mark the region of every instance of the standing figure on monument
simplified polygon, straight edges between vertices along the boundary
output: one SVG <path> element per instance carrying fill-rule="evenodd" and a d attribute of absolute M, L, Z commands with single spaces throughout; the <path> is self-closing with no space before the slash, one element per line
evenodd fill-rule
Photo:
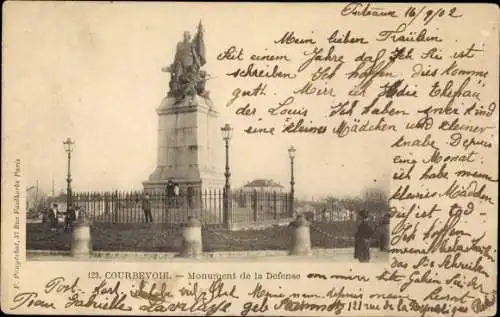
<path fill-rule="evenodd" d="M 169 96 L 174 96 L 178 101 L 183 99 L 187 96 L 192 96 L 196 94 L 202 95 L 204 92 L 206 77 L 206 73 L 200 69 L 206 63 L 205 52 L 205 48 L 203 34 L 203 28 L 200 20 L 197 33 L 191 42 L 191 35 L 189 31 L 185 31 L 183 35 L 183 40 L 177 44 L 174 62 L 165 70 L 171 73 L 170 89 Z"/>
<path fill-rule="evenodd" d="M 173 65 L 174 75 L 177 81 L 181 75 L 182 76 L 190 72 L 196 72 L 202 67 L 195 43 L 191 42 L 191 35 L 189 31 L 185 31 L 184 34 L 183 41 L 178 43 L 175 57 Z"/>

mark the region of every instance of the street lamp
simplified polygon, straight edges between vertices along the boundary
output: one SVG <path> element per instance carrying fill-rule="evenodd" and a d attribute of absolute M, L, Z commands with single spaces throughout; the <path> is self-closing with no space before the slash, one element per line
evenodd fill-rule
<path fill-rule="evenodd" d="M 294 187 L 295 183 L 294 178 L 294 161 L 296 149 L 292 146 L 288 149 L 291 167 L 291 171 L 290 190 L 290 217 L 293 217 L 294 207 Z"/>
<path fill-rule="evenodd" d="M 72 197 L 71 180 L 72 182 L 70 169 L 71 155 L 72 150 L 73 152 L 72 145 L 75 143 L 71 140 L 72 139 L 68 137 L 63 143 L 66 152 L 67 152 L 68 156 L 67 175 L 67 180 L 66 178 L 67 184 L 67 210 L 72 204 Z"/>
<path fill-rule="evenodd" d="M 224 211 L 223 220 L 225 225 L 229 225 L 229 200 L 230 184 L 229 179 L 231 175 L 229 165 L 229 140 L 231 139 L 233 130 L 230 125 L 226 123 L 221 129 L 222 137 L 225 142 L 226 160 L 225 170 L 224 177 L 225 175 L 224 200 Z"/>

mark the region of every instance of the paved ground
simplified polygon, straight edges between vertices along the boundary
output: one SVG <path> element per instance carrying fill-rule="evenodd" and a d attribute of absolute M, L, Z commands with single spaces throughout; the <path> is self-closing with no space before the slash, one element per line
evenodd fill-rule
<path fill-rule="evenodd" d="M 149 224 L 142 223 L 132 224 L 116 224 L 94 223 L 91 228 L 93 250 L 116 252 L 133 251 L 139 250 L 143 252 L 175 252 L 179 250 L 182 243 L 182 234 L 180 226 L 171 226 L 157 223 Z M 275 250 L 288 250 L 291 243 L 293 229 L 286 226 L 274 226 L 268 228 L 233 231 L 229 231 L 219 228 L 206 227 L 202 229 L 203 250 L 207 252 Z M 354 244 L 354 224 L 319 223 L 311 226 L 310 235 L 312 248 L 325 249 L 352 248 Z M 57 231 L 50 231 L 47 224 L 36 224 L 28 223 L 27 228 L 26 248 L 30 250 L 52 250 L 69 251 L 73 233 L 64 232 L 62 223 L 59 224 Z"/>
<path fill-rule="evenodd" d="M 265 255 L 254 256 L 250 253 L 232 256 L 228 253 L 207 253 L 199 259 L 188 259 L 177 257 L 175 253 L 166 253 L 162 254 L 156 253 L 146 253 L 118 252 L 100 253 L 98 257 L 93 257 L 85 259 L 76 259 L 71 257 L 67 254 L 44 254 L 40 252 L 32 253 L 28 251 L 27 260 L 34 261 L 105 261 L 148 262 L 152 261 L 159 262 L 191 262 L 195 261 L 206 262 L 281 262 L 286 262 L 290 261 L 297 262 L 354 262 L 353 255 L 354 250 L 351 248 L 343 248 L 341 249 L 330 249 L 328 250 L 314 249 L 312 255 L 308 256 L 291 256 L 279 251 Z M 371 254 L 372 262 L 382 263 L 390 261 L 388 252 L 381 252 L 376 249 L 372 249 Z"/>

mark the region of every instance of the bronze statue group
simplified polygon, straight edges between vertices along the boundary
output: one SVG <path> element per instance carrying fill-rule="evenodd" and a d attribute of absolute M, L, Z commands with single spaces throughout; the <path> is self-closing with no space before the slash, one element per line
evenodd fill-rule
<path fill-rule="evenodd" d="M 203 29 L 201 21 L 194 39 L 191 39 L 191 34 L 187 31 L 184 32 L 182 41 L 177 44 L 174 62 L 169 66 L 164 68 L 164 71 L 171 73 L 171 79 L 169 85 L 170 90 L 167 95 L 170 97 L 175 97 L 176 101 L 181 101 L 187 96 L 191 96 L 198 95 L 204 97 L 208 97 L 208 91 L 205 90 L 206 81 L 208 80 L 208 74 L 200 68 L 205 65 L 206 61 L 205 54 L 205 47 L 203 35 Z"/>

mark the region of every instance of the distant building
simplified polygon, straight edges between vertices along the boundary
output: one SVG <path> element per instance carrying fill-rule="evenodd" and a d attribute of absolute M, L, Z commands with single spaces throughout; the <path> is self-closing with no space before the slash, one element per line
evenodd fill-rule
<path fill-rule="evenodd" d="M 241 208 L 251 208 L 260 212 L 281 213 L 286 213 L 287 207 L 289 203 L 287 196 L 288 193 L 283 191 L 284 186 L 270 179 L 255 179 L 232 193 L 233 199 L 237 202 L 237 206 Z"/>
<path fill-rule="evenodd" d="M 269 191 L 281 191 L 285 188 L 282 185 L 270 179 L 256 179 L 252 181 L 243 186 L 243 190 L 250 190 Z"/>

